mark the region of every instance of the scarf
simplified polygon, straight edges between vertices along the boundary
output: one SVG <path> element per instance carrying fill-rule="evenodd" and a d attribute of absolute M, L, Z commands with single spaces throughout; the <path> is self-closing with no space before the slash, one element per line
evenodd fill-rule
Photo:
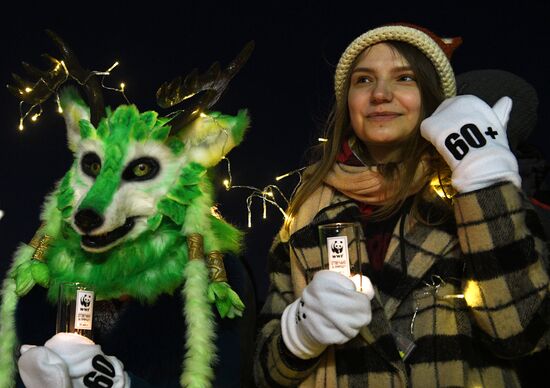
<path fill-rule="evenodd" d="M 357 140 L 353 137 L 343 143 L 342 150 L 333 166 L 324 179 L 325 183 L 334 188 L 343 194 L 359 202 L 374 205 L 381 205 L 395 196 L 397 190 L 405 169 L 403 163 L 398 163 L 396 175 L 390 181 L 381 174 L 379 165 L 367 165 L 359 155 Z M 407 197 L 418 192 L 423 187 L 428 170 L 425 158 L 423 158 L 416 168 L 415 174 L 407 192 Z"/>

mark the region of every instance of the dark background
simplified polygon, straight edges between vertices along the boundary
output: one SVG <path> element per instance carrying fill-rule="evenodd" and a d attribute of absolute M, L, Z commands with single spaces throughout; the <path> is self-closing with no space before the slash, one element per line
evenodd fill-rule
<path fill-rule="evenodd" d="M 45 27 L 54 30 L 76 51 L 82 64 L 91 70 L 106 70 L 117 60 L 121 63 L 106 80 L 106 85 L 117 86 L 121 81 L 127 84 L 126 96 L 142 110 L 157 110 L 164 114 L 169 112 L 155 107 L 155 91 L 163 82 L 197 67 L 204 71 L 215 59 L 226 65 L 248 40 L 255 40 L 256 48 L 248 63 L 235 78 L 215 108 L 232 115 L 242 108 L 249 108 L 253 123 L 243 143 L 229 154 L 234 184 L 262 187 L 273 183 L 276 176 L 303 166 L 302 153 L 317 139 L 331 102 L 333 72 L 340 54 L 351 40 L 368 29 L 387 22 L 404 21 L 423 25 L 443 36 L 462 36 L 464 43 L 455 53 L 452 63 L 457 74 L 474 69 L 497 68 L 515 73 L 535 86 L 540 102 L 538 127 L 528 141 L 537 146 L 548 159 L 550 155 L 548 126 L 550 101 L 549 66 L 546 53 L 550 39 L 549 16 L 550 6 L 543 3 L 522 1 L 461 3 L 445 2 L 423 6 L 418 2 L 357 2 L 335 1 L 258 2 L 254 3 L 181 1 L 177 3 L 154 1 L 143 5 L 94 2 L 33 4 L 25 2 L 11 3 L 12 11 L 4 11 L 0 25 L 2 58 L 0 76 L 1 84 L 11 83 L 11 72 L 22 74 L 21 60 L 46 67 L 39 55 L 46 52 L 55 56 L 59 53 L 44 32 Z M 71 156 L 66 147 L 64 125 L 52 102 L 44 104 L 44 113 L 37 124 L 27 123 L 25 132 L 18 132 L 19 109 L 17 101 L 5 90 L 0 90 L 2 114 L 0 118 L 0 207 L 6 214 L 0 222 L 0 274 L 5 270 L 19 241 L 29 241 L 38 226 L 38 217 L 43 198 L 70 166 Z M 268 219 L 262 220 L 261 201 L 254 201 L 252 209 L 253 228 L 247 229 L 246 198 L 251 192 L 238 188 L 225 193 L 221 183 L 226 174 L 225 165 L 220 169 L 219 208 L 227 219 L 247 232 L 246 259 L 252 269 L 260 305 L 264 299 L 267 287 L 266 254 L 272 238 L 283 221 L 277 209 L 268 206 Z M 107 103 L 114 106 L 125 102 L 119 93 L 104 91 Z M 279 185 L 289 195 L 298 180 L 290 178 Z"/>

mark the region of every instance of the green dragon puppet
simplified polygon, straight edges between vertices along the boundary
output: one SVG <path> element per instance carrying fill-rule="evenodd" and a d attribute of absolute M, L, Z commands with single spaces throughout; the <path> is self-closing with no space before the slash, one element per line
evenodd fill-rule
<path fill-rule="evenodd" d="M 52 59 L 55 64 L 49 72 L 41 72 L 39 82 L 29 83 L 18 78 L 18 87 L 8 87 L 22 100 L 35 106 L 58 91 L 66 127 L 69 146 L 74 155 L 74 163 L 45 201 L 41 215 L 42 224 L 31 242 L 20 246 L 3 284 L 0 312 L 0 388 L 13 387 L 17 372 L 16 357 L 20 343 L 16 333 L 16 307 L 32 290 L 43 287 L 48 301 L 55 306 L 59 285 L 64 282 L 82 282 L 94 287 L 97 300 L 136 300 L 143 304 L 153 304 L 163 294 L 181 293 L 183 316 L 187 327 L 179 380 L 181 386 L 205 387 L 212 383 L 214 372 L 216 326 L 214 304 L 222 318 L 241 316 L 244 306 L 238 295 L 228 284 L 223 263 L 223 253 L 238 253 L 241 241 L 241 232 L 226 222 L 214 211 L 213 189 L 208 170 L 219 163 L 230 150 L 241 142 L 249 121 L 246 110 L 230 117 L 210 110 L 234 75 L 247 60 L 254 45 L 248 44 L 225 70 L 215 63 L 203 75 L 193 71 L 185 78 L 178 78 L 161 86 L 157 92 L 157 103 L 164 109 L 186 102 L 186 108 L 162 118 L 154 111 L 140 112 L 135 105 L 120 105 L 115 109 L 103 108 L 99 82 L 93 73 L 83 70 L 70 48 L 54 33 L 48 32 L 63 54 L 63 60 Z M 60 87 L 71 79 L 85 89 L 88 105 L 73 86 Z M 69 366 L 69 376 L 76 387 L 75 379 Z"/>

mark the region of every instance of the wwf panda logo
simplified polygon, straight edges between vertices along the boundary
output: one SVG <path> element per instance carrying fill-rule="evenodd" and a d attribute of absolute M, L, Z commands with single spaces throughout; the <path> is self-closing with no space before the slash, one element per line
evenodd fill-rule
<path fill-rule="evenodd" d="M 340 254 L 343 252 L 344 246 L 343 240 L 334 240 L 331 245 L 330 247 L 331 251 L 335 254 Z"/>
<path fill-rule="evenodd" d="M 90 294 L 83 294 L 80 298 L 80 304 L 84 307 L 89 307 L 92 301 L 92 298 Z"/>

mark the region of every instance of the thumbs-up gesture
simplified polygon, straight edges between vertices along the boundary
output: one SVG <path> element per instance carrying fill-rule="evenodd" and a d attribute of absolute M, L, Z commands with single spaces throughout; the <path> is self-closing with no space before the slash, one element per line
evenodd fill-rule
<path fill-rule="evenodd" d="M 433 144 L 452 170 L 452 184 L 459 193 L 471 192 L 494 184 L 501 181 L 511 181 L 516 187 L 521 188 L 521 179 L 519 175 L 517 161 L 509 147 L 506 131 L 506 127 L 512 106 L 512 100 L 508 97 L 502 97 L 492 108 L 482 100 L 472 95 L 462 95 L 445 100 L 430 117 L 426 118 L 421 124 L 421 135 Z"/>

